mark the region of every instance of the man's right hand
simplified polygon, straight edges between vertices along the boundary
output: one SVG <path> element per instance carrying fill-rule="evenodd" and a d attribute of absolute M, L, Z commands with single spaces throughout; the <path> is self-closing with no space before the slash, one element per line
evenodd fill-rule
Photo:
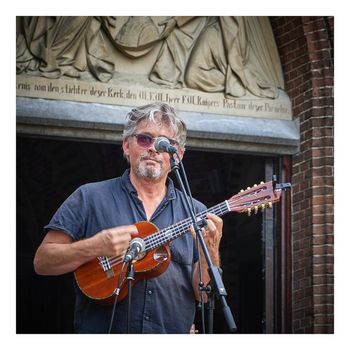
<path fill-rule="evenodd" d="M 138 231 L 135 225 L 126 225 L 102 230 L 92 238 L 95 240 L 96 248 L 96 256 L 120 256 L 125 254 L 128 248 L 130 240 L 134 236 L 138 234 Z"/>

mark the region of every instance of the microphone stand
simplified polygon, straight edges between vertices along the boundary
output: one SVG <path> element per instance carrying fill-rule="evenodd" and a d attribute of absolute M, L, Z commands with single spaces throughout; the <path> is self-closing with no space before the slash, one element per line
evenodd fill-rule
<path fill-rule="evenodd" d="M 211 334 L 213 333 L 213 323 L 214 317 L 215 301 L 210 284 L 209 286 L 208 284 L 207 289 L 208 301 L 208 305 L 207 307 L 209 311 L 208 316 L 208 333 Z"/>
<path fill-rule="evenodd" d="M 175 173 L 180 186 L 185 195 L 185 201 L 193 223 L 193 227 L 196 233 L 196 236 L 200 243 L 208 266 L 208 271 L 212 287 L 210 292 L 214 294 L 220 299 L 222 305 L 222 309 L 225 317 L 228 328 L 231 332 L 237 331 L 237 328 L 230 309 L 227 303 L 225 298 L 227 295 L 224 285 L 222 281 L 220 272 L 220 268 L 214 266 L 213 264 L 204 239 L 202 235 L 197 221 L 195 215 L 192 195 L 189 190 L 188 196 L 191 198 L 191 205 L 190 203 L 179 171 L 179 167 L 176 163 L 174 157 L 170 155 L 171 168 Z M 182 170 L 184 179 L 185 179 L 187 188 L 189 189 L 189 187 L 184 167 L 178 154 L 176 153 Z M 207 294 L 209 290 L 206 288 Z M 202 285 L 199 287 L 202 288 Z M 212 332 L 212 326 L 211 329 Z"/>
<path fill-rule="evenodd" d="M 134 268 L 132 260 L 130 260 L 128 266 L 126 277 L 128 286 L 128 303 L 127 322 L 127 333 L 130 334 L 131 322 L 131 318 L 132 312 L 131 314 L 132 298 L 132 282 L 134 279 L 135 274 L 134 272 Z"/>

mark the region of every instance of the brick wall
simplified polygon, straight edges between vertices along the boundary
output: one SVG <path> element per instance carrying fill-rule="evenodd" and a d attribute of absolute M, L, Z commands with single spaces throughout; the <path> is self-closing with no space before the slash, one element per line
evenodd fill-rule
<path fill-rule="evenodd" d="M 334 149 L 333 128 L 334 124 L 333 109 L 333 34 L 334 22 L 333 17 L 272 17 L 271 21 L 280 55 L 285 77 L 285 88 L 292 100 L 293 114 L 300 122 L 300 152 L 293 157 L 292 172 L 293 191 L 292 196 L 292 264 L 293 268 L 292 279 L 292 333 L 333 333 L 334 300 L 333 275 L 333 184 L 334 161 L 333 154 Z"/>

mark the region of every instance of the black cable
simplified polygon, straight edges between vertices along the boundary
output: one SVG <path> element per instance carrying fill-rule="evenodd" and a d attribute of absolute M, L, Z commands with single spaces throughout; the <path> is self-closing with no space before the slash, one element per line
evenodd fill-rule
<path fill-rule="evenodd" d="M 118 278 L 117 287 L 114 292 L 114 293 L 116 296 L 114 300 L 113 308 L 110 323 L 108 333 L 109 335 L 111 332 L 111 331 L 114 319 L 117 302 L 118 297 L 120 292 L 120 286 L 122 273 L 124 269 L 126 262 L 124 261 L 121 268 L 120 273 Z"/>

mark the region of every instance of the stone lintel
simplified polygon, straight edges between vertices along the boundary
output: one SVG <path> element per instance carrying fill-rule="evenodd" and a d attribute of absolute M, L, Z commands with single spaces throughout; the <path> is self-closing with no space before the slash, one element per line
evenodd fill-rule
<path fill-rule="evenodd" d="M 269 155 L 296 154 L 299 149 L 299 126 L 297 121 L 256 118 L 252 117 L 239 117 L 193 112 L 178 112 L 186 123 L 188 128 L 187 148 L 196 150 Z M 58 138 L 110 143 L 121 142 L 125 117 L 132 107 L 90 103 L 17 97 L 16 105 L 17 115 L 17 133 L 41 137 Z"/>

